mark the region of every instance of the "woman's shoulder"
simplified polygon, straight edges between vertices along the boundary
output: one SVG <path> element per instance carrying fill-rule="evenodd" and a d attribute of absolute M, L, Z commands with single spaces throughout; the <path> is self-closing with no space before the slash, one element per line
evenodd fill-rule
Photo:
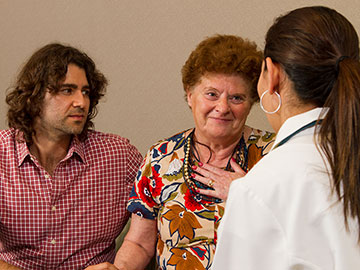
<path fill-rule="evenodd" d="M 162 139 L 158 141 L 150 147 L 149 152 L 153 152 L 155 151 L 164 154 L 166 154 L 173 151 L 181 148 L 185 143 L 186 139 L 189 135 L 193 129 L 188 129 L 183 131 L 182 131 L 164 139 Z"/>
<path fill-rule="evenodd" d="M 256 160 L 252 160 L 253 165 L 254 164 L 263 156 L 267 154 L 271 149 L 272 148 L 275 141 L 276 134 L 273 132 L 266 131 L 249 127 L 250 126 L 245 126 L 244 131 L 244 133 L 247 138 L 245 138 L 246 144 L 249 152 L 249 156 Z M 249 168 L 253 167 L 249 163 Z"/>
<path fill-rule="evenodd" d="M 177 141 L 182 140 L 188 137 L 193 130 L 193 128 L 189 129 L 187 129 L 177 133 L 171 136 L 164 139 L 163 141 Z"/>
<path fill-rule="evenodd" d="M 249 135 L 247 140 L 248 142 L 253 144 L 264 143 L 266 144 L 270 142 L 275 140 L 276 133 L 268 131 L 254 128 L 247 126 L 245 126 L 244 129 L 244 133 Z"/>

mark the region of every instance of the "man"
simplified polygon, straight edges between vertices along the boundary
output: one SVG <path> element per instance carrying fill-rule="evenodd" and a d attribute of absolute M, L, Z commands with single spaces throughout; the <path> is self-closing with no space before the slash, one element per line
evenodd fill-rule
<path fill-rule="evenodd" d="M 142 158 L 135 147 L 130 144 L 128 140 L 115 135 L 106 134 L 94 131 L 92 120 L 95 116 L 98 102 L 105 92 L 107 80 L 96 68 L 94 62 L 84 53 L 74 48 L 58 44 L 49 44 L 34 53 L 25 65 L 19 75 L 15 87 L 7 94 L 6 101 L 9 106 L 7 117 L 10 129 L 0 131 L 0 269 L 82 269 L 90 265 L 115 260 L 115 240 L 128 220 L 129 214 L 126 210 L 126 202 Z"/>

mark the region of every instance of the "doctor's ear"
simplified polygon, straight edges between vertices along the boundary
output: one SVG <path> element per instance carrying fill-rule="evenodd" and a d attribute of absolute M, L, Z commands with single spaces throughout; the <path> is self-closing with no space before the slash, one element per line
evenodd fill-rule
<path fill-rule="evenodd" d="M 277 90 L 279 85 L 281 71 L 280 70 L 281 68 L 279 63 L 273 62 L 273 61 L 270 57 L 266 57 L 264 61 L 264 76 L 266 76 L 266 78 L 269 84 L 268 88 L 270 92 L 273 92 Z"/>

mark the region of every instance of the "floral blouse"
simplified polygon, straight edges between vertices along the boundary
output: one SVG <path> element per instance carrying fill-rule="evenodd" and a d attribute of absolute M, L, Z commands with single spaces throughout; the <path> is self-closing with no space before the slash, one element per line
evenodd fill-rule
<path fill-rule="evenodd" d="M 191 194 L 185 182 L 183 174 L 184 146 L 186 142 L 186 138 L 192 130 L 187 130 L 157 143 L 150 148 L 140 168 L 129 199 L 128 210 L 133 213 L 148 219 L 157 219 L 158 237 L 156 252 L 159 269 L 174 269 L 178 270 L 199 269 L 211 269 L 217 237 L 217 229 L 224 213 L 225 202 L 215 203 L 206 205 Z M 248 167 L 249 169 L 270 150 L 274 141 L 275 134 L 246 127 L 251 130 L 246 145 Z"/>

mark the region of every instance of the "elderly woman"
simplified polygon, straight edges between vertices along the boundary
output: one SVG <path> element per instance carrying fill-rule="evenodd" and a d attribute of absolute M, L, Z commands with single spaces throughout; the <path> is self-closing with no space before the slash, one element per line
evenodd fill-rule
<path fill-rule="evenodd" d="M 278 135 L 274 147 L 244 178 L 234 181 L 231 186 L 224 217 L 219 228 L 219 239 L 213 269 L 219 270 L 252 269 L 316 269 L 351 270 L 360 269 L 360 137 L 359 126 L 360 104 L 360 83 L 359 38 L 353 26 L 344 16 L 329 8 L 317 6 L 296 9 L 278 18 L 267 32 L 264 53 L 265 57 L 258 86 L 258 92 L 270 123 Z"/>
<path fill-rule="evenodd" d="M 225 201 L 231 180 L 244 175 L 270 148 L 273 142 L 274 134 L 254 129 L 245 125 L 246 120 L 252 106 L 258 99 L 256 87 L 261 68 L 262 53 L 258 51 L 255 44 L 239 37 L 227 35 L 218 35 L 202 41 L 192 53 L 182 69 L 183 83 L 187 102 L 192 111 L 195 127 L 177 134 L 152 146 L 148 152 L 141 167 L 128 204 L 128 210 L 133 213 L 131 227 L 115 260 L 115 265 L 120 269 L 143 269 L 154 254 L 156 246 L 157 263 L 160 269 L 211 269 L 217 237 L 217 229 L 224 213 Z M 213 181 L 210 175 L 216 176 Z"/>

